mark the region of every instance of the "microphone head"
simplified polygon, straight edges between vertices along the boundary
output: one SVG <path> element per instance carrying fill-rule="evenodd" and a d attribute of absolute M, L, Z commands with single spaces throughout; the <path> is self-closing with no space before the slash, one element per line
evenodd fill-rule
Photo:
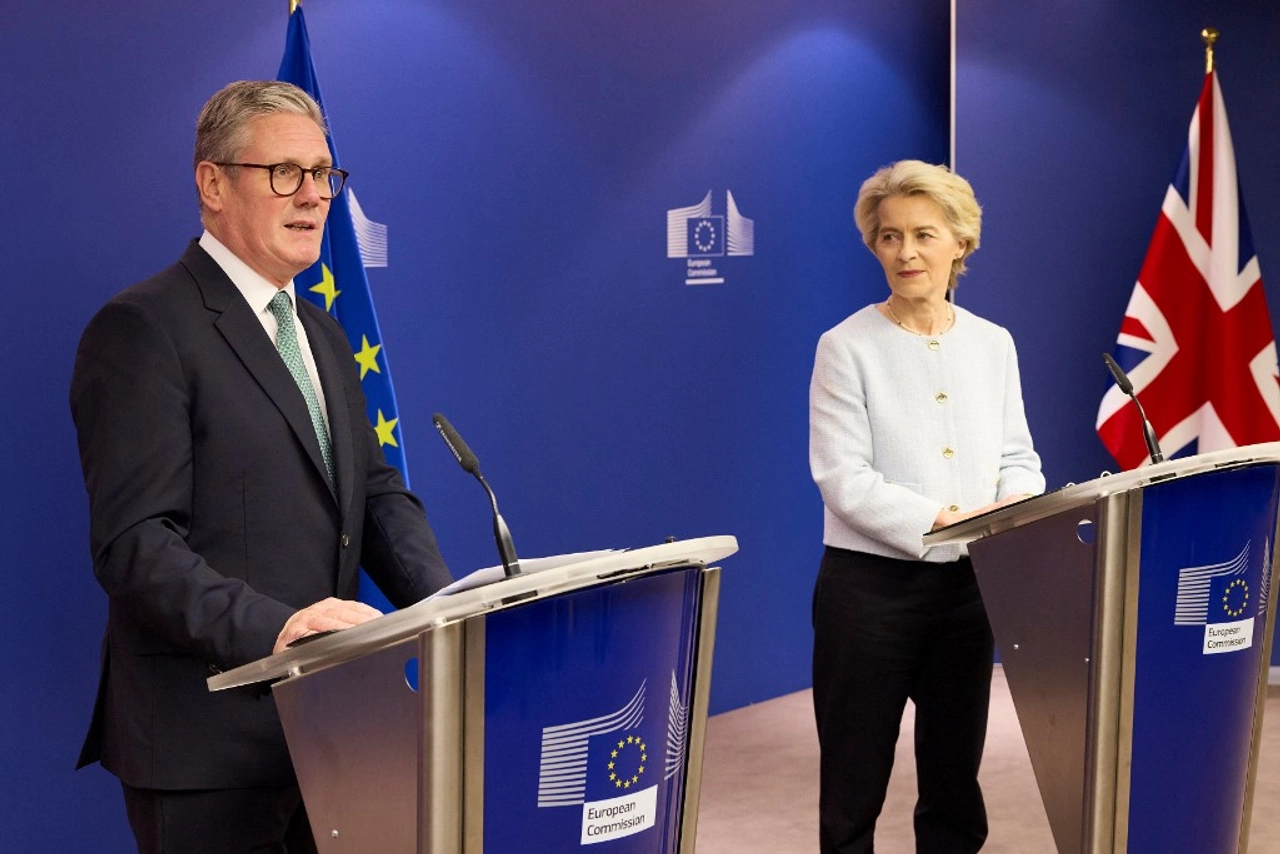
<path fill-rule="evenodd" d="M 433 423 L 458 462 L 464 470 L 474 475 L 479 475 L 479 461 L 457 432 L 442 414 L 436 412 L 433 416 Z"/>
<path fill-rule="evenodd" d="M 1102 354 L 1105 363 L 1121 391 L 1126 395 L 1133 396 L 1134 393 L 1132 385 L 1128 377 L 1111 355 L 1105 352 Z"/>

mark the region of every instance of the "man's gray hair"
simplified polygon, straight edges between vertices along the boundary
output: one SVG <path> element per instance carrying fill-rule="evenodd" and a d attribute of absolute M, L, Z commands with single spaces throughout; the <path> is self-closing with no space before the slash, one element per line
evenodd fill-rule
<path fill-rule="evenodd" d="M 328 129 L 321 109 L 313 98 L 295 85 L 279 81 L 237 81 L 226 86 L 211 97 L 203 108 L 197 122 L 193 167 L 204 161 L 225 163 L 236 160 L 245 143 L 248 123 L 258 116 L 280 113 L 302 115 L 312 118 L 327 137 Z"/>

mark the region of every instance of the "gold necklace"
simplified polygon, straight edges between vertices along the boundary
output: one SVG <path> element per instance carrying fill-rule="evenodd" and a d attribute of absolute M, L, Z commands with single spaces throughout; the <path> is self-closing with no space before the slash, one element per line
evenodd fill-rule
<path fill-rule="evenodd" d="M 930 337 L 932 333 L 926 333 L 918 331 L 908 326 L 896 316 L 891 306 L 892 295 L 884 304 L 890 318 L 901 328 L 913 334 L 924 337 Z M 937 334 L 943 334 L 951 327 L 954 322 L 954 308 L 948 305 L 948 318 L 944 326 Z"/>

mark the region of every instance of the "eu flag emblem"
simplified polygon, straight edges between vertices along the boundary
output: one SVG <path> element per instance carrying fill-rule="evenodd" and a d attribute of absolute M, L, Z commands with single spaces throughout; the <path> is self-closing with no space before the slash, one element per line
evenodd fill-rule
<path fill-rule="evenodd" d="M 725 255 L 725 232 L 724 217 L 720 215 L 704 215 L 686 220 L 689 257 L 700 257 L 721 256 Z"/>

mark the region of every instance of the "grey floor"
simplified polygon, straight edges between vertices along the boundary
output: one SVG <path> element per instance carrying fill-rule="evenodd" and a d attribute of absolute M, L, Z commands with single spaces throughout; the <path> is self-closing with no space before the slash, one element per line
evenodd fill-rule
<path fill-rule="evenodd" d="M 809 692 L 805 691 L 714 717 L 708 723 L 697 840 L 698 854 L 741 854 L 755 851 L 770 854 L 808 854 L 817 850 L 817 749 Z M 1052 854 L 1055 848 L 1003 673 L 997 666 L 993 684 L 991 719 L 981 776 L 988 809 L 990 836 L 984 851 L 990 854 Z M 1273 686 L 1267 701 L 1249 846 L 1251 854 L 1280 853 L 1280 692 Z M 911 822 L 915 785 L 911 747 L 912 713 L 908 704 L 887 802 L 877 827 L 876 848 L 878 854 L 914 854 Z"/>

